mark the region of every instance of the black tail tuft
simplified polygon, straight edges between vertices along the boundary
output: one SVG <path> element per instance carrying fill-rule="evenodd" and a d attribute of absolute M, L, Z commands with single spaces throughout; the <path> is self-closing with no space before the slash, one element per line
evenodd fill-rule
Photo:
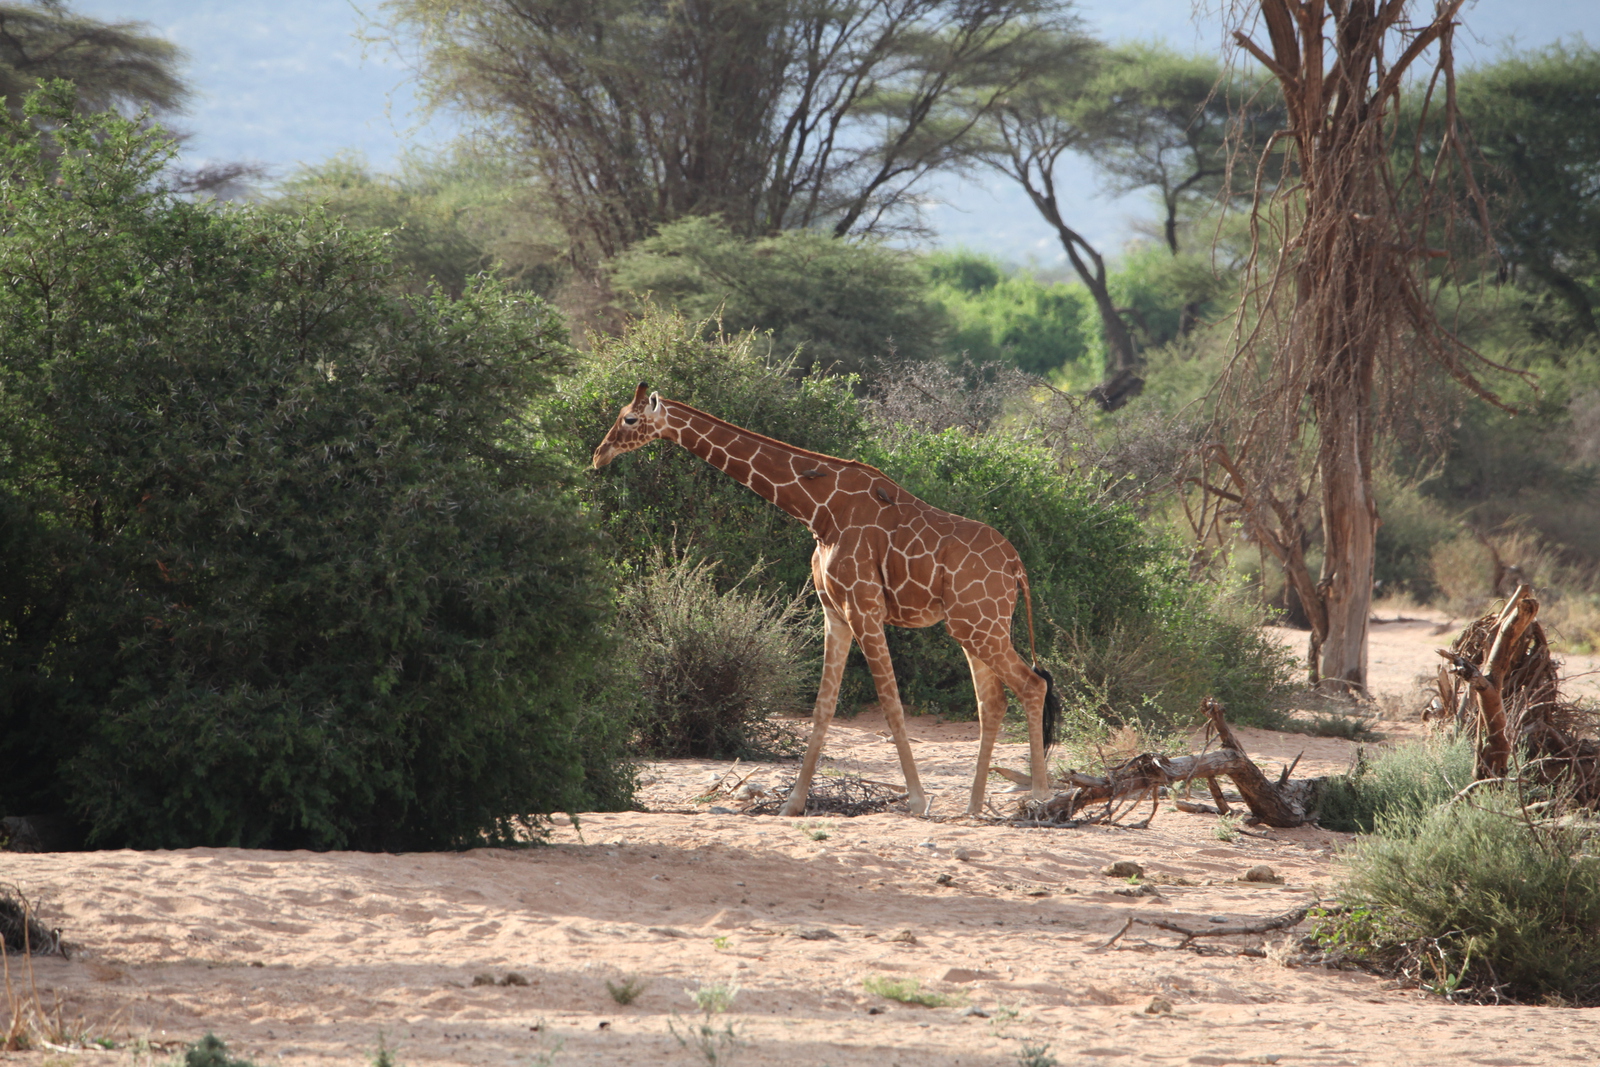
<path fill-rule="evenodd" d="M 1042 720 L 1044 748 L 1046 752 L 1058 741 L 1062 710 L 1060 699 L 1055 690 L 1051 674 L 1043 668 L 1036 665 L 1031 669 L 1046 681 L 1047 687 L 1043 708 Z"/>

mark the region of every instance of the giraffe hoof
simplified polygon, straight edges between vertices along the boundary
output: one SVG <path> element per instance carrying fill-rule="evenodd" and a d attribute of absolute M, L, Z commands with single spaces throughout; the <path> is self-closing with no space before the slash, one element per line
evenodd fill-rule
<path fill-rule="evenodd" d="M 910 813 L 914 815 L 926 815 L 932 809 L 931 797 L 925 796 L 908 798 L 908 805 Z"/>

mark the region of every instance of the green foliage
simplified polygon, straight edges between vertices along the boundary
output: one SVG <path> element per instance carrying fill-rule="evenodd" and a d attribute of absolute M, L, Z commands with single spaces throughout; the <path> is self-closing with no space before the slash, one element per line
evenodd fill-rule
<path fill-rule="evenodd" d="M 1543 49 L 1508 55 L 1496 62 L 1461 72 L 1456 100 L 1463 123 L 1487 165 L 1479 169 L 1479 179 L 1494 202 L 1498 224 L 1495 236 L 1504 257 L 1565 305 L 1574 332 L 1592 337 L 1597 333 L 1595 306 L 1600 297 L 1600 108 L 1600 50 L 1590 46 L 1558 43 Z"/>
<path fill-rule="evenodd" d="M 561 260 L 564 240 L 539 197 L 491 142 L 462 142 L 437 159 L 415 154 L 404 156 L 395 175 L 374 174 L 358 155 L 338 155 L 320 164 L 303 166 L 277 185 L 277 197 L 266 204 L 274 209 L 296 211 L 324 209 L 353 228 L 383 230 L 392 243 L 391 256 L 401 283 L 411 292 L 424 292 L 436 285 L 458 298 L 475 275 L 491 270 L 511 287 L 550 296 L 567 274 Z"/>
<path fill-rule="evenodd" d="M 185 1052 L 184 1067 L 256 1067 L 251 1061 L 235 1058 L 229 1055 L 226 1043 L 211 1033 L 207 1033 L 201 1040 L 189 1046 Z"/>
<path fill-rule="evenodd" d="M 1160 732 L 1194 725 L 1201 700 L 1213 696 L 1226 707 L 1231 721 L 1265 728 L 1283 727 L 1282 705 L 1292 687 L 1294 656 L 1262 632 L 1263 610 L 1241 590 L 1179 581 L 1169 572 L 1158 572 L 1151 584 L 1161 594 L 1156 607 L 1142 615 L 1131 615 L 1102 633 L 1068 630 L 1058 634 L 1051 650 L 1070 730 L 1095 736 L 1104 724 L 1129 725 Z"/>
<path fill-rule="evenodd" d="M 658 757 L 723 758 L 768 756 L 784 749 L 790 736 L 770 719 L 806 710 L 801 695 L 813 672 L 800 631 L 802 620 L 811 614 L 808 599 L 767 594 L 754 587 L 759 572 L 752 571 L 741 585 L 720 593 L 713 582 L 714 564 L 687 557 L 674 559 L 658 552 L 648 566 L 622 585 L 619 626 L 624 651 L 639 674 L 646 706 L 639 720 L 640 748 Z"/>
<path fill-rule="evenodd" d="M 547 191 L 583 265 L 611 258 L 669 223 L 692 216 L 721 216 L 733 233 L 750 238 L 786 230 L 831 231 L 835 236 L 879 228 L 912 206 L 911 188 L 930 171 L 960 158 L 958 143 L 971 127 L 963 113 L 990 111 L 1022 77 L 1061 64 L 1058 40 L 1077 20 L 1060 0 L 919 0 L 867 5 L 851 2 L 776 4 L 766 0 L 710 0 L 693 4 L 647 4 L 632 0 L 385 0 L 390 32 L 406 54 L 416 56 L 424 92 L 435 102 L 472 113 L 517 144 L 540 187 Z"/>
<path fill-rule="evenodd" d="M 1004 275 L 994 261 L 968 253 L 934 253 L 923 260 L 922 267 L 931 284 L 927 292 L 928 300 L 942 307 L 949 324 L 942 343 L 948 362 L 964 356 L 977 363 L 1007 362 L 1032 375 L 1048 375 L 1085 362 L 1091 355 L 1091 339 L 1099 327 L 1091 299 L 1081 287 L 1043 283 L 1022 274 Z M 1097 372 L 1085 366 L 1066 371 L 1069 377 L 1083 377 Z"/>
<path fill-rule="evenodd" d="M 621 753 L 627 727 L 589 711 L 608 600 L 590 530 L 558 487 L 565 469 L 535 448 L 518 416 L 570 357 L 559 322 L 543 305 L 485 285 L 452 302 L 394 295 L 378 239 L 325 219 L 212 209 L 175 200 L 158 187 L 168 146 L 119 118 L 75 119 L 66 89 L 29 103 L 51 135 L 16 129 L 0 174 L 0 543 L 11 549 L 0 605 L 0 807 L 74 812 L 100 845 L 419 848 L 513 839 L 547 813 L 626 805 L 630 786 Z"/>
<path fill-rule="evenodd" d="M 926 359 L 934 354 L 939 318 L 923 299 L 923 283 L 908 256 L 872 240 L 835 238 L 815 231 L 797 230 L 753 239 L 741 238 L 714 219 L 695 217 L 668 224 L 615 259 L 610 267 L 613 285 L 640 300 L 655 299 L 696 320 L 717 319 L 728 331 L 769 333 L 775 363 L 793 359 L 794 372 L 804 375 L 815 369 L 835 374 L 862 373 L 890 355 L 903 359 Z"/>
<path fill-rule="evenodd" d="M 622 1006 L 627 1006 L 633 1003 L 645 988 L 645 983 L 636 976 L 628 976 L 620 983 L 614 983 L 608 979 L 605 983 L 608 992 L 615 1003 Z"/>
<path fill-rule="evenodd" d="M 1317 803 L 1319 823 L 1324 827 L 1345 832 L 1371 832 L 1385 820 L 1425 812 L 1446 801 L 1473 780 L 1475 754 L 1470 737 L 1448 742 L 1411 743 L 1379 753 L 1372 761 L 1362 760 L 1349 775 L 1327 779 Z"/>
<path fill-rule="evenodd" d="M 1325 943 L 1375 965 L 1408 974 L 1433 992 L 1454 996 L 1579 1005 L 1600 1004 L 1600 862 L 1592 825 L 1568 820 L 1536 821 L 1511 790 L 1476 790 L 1471 802 L 1397 808 L 1377 818 L 1375 835 L 1357 840 L 1343 856 L 1347 875 L 1338 892 L 1348 912 L 1323 924 L 1318 935 Z"/>
<path fill-rule="evenodd" d="M 1146 348 L 1164 345 L 1185 334 L 1201 321 L 1219 318 L 1230 310 L 1234 280 L 1218 274 L 1207 256 L 1188 254 L 1173 255 L 1161 246 L 1145 244 L 1128 251 L 1109 277 L 1109 289 L 1116 303 Z"/>
<path fill-rule="evenodd" d="M 1377 531 L 1374 570 L 1376 591 L 1382 594 L 1404 591 L 1421 602 L 1431 602 L 1439 592 L 1431 564 L 1436 546 L 1454 539 L 1462 533 L 1461 523 L 1435 498 L 1426 495 L 1423 489 L 1403 481 L 1388 471 L 1381 469 L 1375 478 L 1375 493 L 1382 522 Z"/>
<path fill-rule="evenodd" d="M 73 13 L 60 3 L 21 4 L 0 2 L 0 93 L 14 118 L 21 118 L 26 96 L 54 79 L 70 80 L 76 86 L 80 111 L 91 112 L 116 108 L 132 115 L 144 107 L 159 112 L 180 111 L 190 93 L 175 70 L 185 56 L 176 46 L 161 36 L 141 32 L 144 24 L 123 22 L 109 23 Z"/>
<path fill-rule="evenodd" d="M 965 997 L 948 995 L 922 989 L 919 981 L 913 978 L 896 979 L 887 977 L 869 976 L 863 980 L 863 986 L 869 993 L 898 1002 L 934 1008 L 958 1005 L 965 1002 Z"/>
<path fill-rule="evenodd" d="M 586 463 L 642 379 L 663 396 L 687 403 L 734 423 L 813 451 L 857 459 L 868 434 L 866 418 L 848 380 L 813 374 L 800 380 L 768 366 L 758 340 L 750 335 L 729 336 L 678 314 L 651 307 L 618 338 L 597 338 L 591 357 L 538 404 L 539 420 L 553 446 L 564 450 L 574 464 Z M 622 458 L 585 479 L 578 492 L 611 538 L 614 556 L 630 567 L 641 567 L 670 542 L 720 563 L 717 579 L 726 588 L 767 560 L 762 587 L 791 596 L 809 582 L 812 538 L 804 526 L 686 450 L 667 442 L 657 442 Z"/>
<path fill-rule="evenodd" d="M 1053 1056 L 1049 1055 L 1050 1045 L 1045 1042 L 1037 1042 L 1023 1041 L 1017 1056 L 1018 1067 L 1058 1067 L 1059 1061 Z"/>

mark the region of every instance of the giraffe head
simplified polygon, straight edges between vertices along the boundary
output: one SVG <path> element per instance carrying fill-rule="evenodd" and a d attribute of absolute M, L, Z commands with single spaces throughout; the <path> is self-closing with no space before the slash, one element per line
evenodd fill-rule
<path fill-rule="evenodd" d="M 658 394 L 648 392 L 647 382 L 640 382 L 632 400 L 621 409 L 617 421 L 594 452 L 592 465 L 596 469 L 603 467 L 618 455 L 638 448 L 659 438 L 666 423 L 664 406 Z"/>

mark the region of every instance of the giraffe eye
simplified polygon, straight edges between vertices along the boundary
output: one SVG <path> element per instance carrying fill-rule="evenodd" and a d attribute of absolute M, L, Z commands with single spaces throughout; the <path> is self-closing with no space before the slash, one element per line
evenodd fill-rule
<path fill-rule="evenodd" d="M 636 424 L 638 421 L 638 416 L 625 416 L 623 420 L 625 424 L 630 425 Z"/>

